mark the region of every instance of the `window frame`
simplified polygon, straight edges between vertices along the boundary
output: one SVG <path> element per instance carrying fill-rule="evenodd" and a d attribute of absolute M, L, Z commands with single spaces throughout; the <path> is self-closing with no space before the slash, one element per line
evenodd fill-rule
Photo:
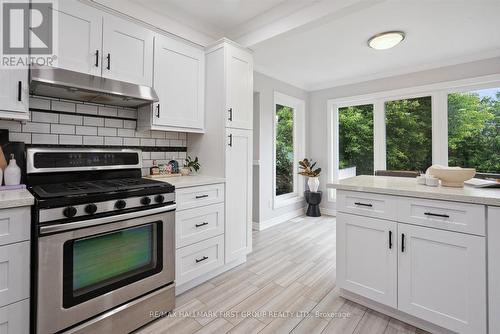
<path fill-rule="evenodd" d="M 298 161 L 305 157 L 305 102 L 304 100 L 275 91 L 274 93 L 273 116 L 273 159 L 273 209 L 289 205 L 303 200 L 304 182 L 301 182 L 298 173 Z M 293 184 L 294 192 L 276 196 L 276 146 L 277 124 L 277 116 L 276 118 L 277 105 L 287 106 L 293 109 L 294 113 L 294 120 L 293 139 L 294 145 Z"/>
<path fill-rule="evenodd" d="M 386 170 L 386 138 L 385 103 L 389 101 L 431 96 L 432 102 L 432 163 L 448 166 L 448 94 L 458 92 L 466 92 L 484 89 L 500 88 L 500 74 L 490 75 L 460 80 L 443 82 L 427 85 L 394 90 L 383 91 L 375 93 L 327 100 L 327 122 L 328 146 L 327 150 L 328 164 L 328 183 L 338 182 L 339 132 L 338 125 L 338 108 L 368 104 L 373 104 L 374 126 L 374 170 Z M 336 202 L 336 192 L 332 189 L 328 189 L 328 202 Z"/>

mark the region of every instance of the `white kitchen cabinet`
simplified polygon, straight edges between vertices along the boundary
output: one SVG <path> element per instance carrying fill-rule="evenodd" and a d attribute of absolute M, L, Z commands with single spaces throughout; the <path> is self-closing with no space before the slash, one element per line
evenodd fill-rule
<path fill-rule="evenodd" d="M 397 307 L 397 223 L 395 222 L 343 213 L 338 213 L 337 218 L 337 282 L 338 286 L 388 306 Z"/>
<path fill-rule="evenodd" d="M 59 1 L 55 15 L 58 17 L 58 36 L 57 67 L 73 71 L 101 76 L 102 60 L 102 23 L 103 17 L 101 12 L 90 6 L 83 4 L 80 1 L 74 0 Z"/>
<path fill-rule="evenodd" d="M 28 69 L 1 69 L 0 72 L 2 79 L 0 83 L 0 118 L 16 119 L 21 120 L 25 120 L 29 118 L 29 112 Z"/>
<path fill-rule="evenodd" d="M 226 97 L 227 113 L 226 126 L 232 128 L 249 129 L 253 129 L 253 60 L 252 56 L 249 52 L 231 44 L 228 44 L 225 49 L 226 85 L 227 93 Z"/>
<path fill-rule="evenodd" d="M 24 242 L 16 243 L 0 247 L 0 306 L 4 306 L 17 301 L 29 298 L 30 266 L 30 244 L 29 240 Z"/>
<path fill-rule="evenodd" d="M 485 238 L 476 236 L 404 224 L 398 224 L 398 231 L 400 247 L 398 273 L 399 277 L 398 298 L 398 307 L 401 311 L 459 333 L 486 333 L 486 274 L 485 251 Z"/>
<path fill-rule="evenodd" d="M 203 49 L 169 38 L 156 35 L 154 47 L 154 87 L 160 101 L 154 106 L 151 123 L 151 129 L 160 130 L 192 132 L 204 132 L 204 98 L 205 58 Z"/>
<path fill-rule="evenodd" d="M 225 228 L 226 262 L 230 262 L 246 256 L 251 241 L 252 179 L 252 131 L 236 129 L 227 129 L 226 168 L 226 224 Z"/>
<path fill-rule="evenodd" d="M 488 214 L 488 226 L 488 276 L 489 316 L 489 333 L 500 333 L 500 260 L 497 255 L 500 254 L 500 207 L 488 207 Z"/>
<path fill-rule="evenodd" d="M 0 308 L 0 333 L 5 334 L 28 334 L 30 329 L 29 315 L 30 309 L 30 303 L 28 298 L 24 300 L 20 301 Z"/>
<path fill-rule="evenodd" d="M 103 55 L 102 77 L 109 78 L 148 86 L 152 86 L 153 55 L 153 46 L 154 34 L 153 32 L 130 21 L 111 15 L 105 15 L 103 22 Z"/>

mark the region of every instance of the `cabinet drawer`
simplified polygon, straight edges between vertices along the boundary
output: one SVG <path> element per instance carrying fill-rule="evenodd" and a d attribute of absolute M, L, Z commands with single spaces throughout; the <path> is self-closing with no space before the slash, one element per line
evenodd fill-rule
<path fill-rule="evenodd" d="M 197 187 L 181 188 L 183 189 L 176 190 L 176 197 L 177 209 L 178 211 L 186 209 L 224 202 L 224 184 L 216 184 L 212 185 L 209 185 Z"/>
<path fill-rule="evenodd" d="M 0 247 L 0 307 L 29 297 L 30 258 L 30 244 L 27 240 L 27 242 L 18 243 Z"/>
<path fill-rule="evenodd" d="M 397 200 L 395 197 L 371 193 L 346 191 L 338 191 L 337 211 L 341 212 L 357 214 L 367 216 L 392 220 L 396 220 L 396 212 Z"/>
<path fill-rule="evenodd" d="M 486 210 L 485 206 L 473 204 L 411 198 L 399 198 L 397 207 L 398 221 L 441 229 L 485 236 L 485 231 Z"/>
<path fill-rule="evenodd" d="M 21 207 L 17 208 L 0 210 L 0 246 L 18 242 L 28 240 L 30 239 L 30 207 Z"/>
<path fill-rule="evenodd" d="M 5 334 L 29 334 L 29 299 L 25 299 L 25 300 L 0 308 L 0 333 Z"/>
<path fill-rule="evenodd" d="M 176 212 L 176 248 L 180 248 L 224 233 L 224 206 L 223 202 L 218 204 L 192 209 Z"/>
<path fill-rule="evenodd" d="M 224 236 L 222 235 L 191 245 L 181 248 L 176 251 L 176 284 L 179 285 L 183 284 L 224 265 Z"/>

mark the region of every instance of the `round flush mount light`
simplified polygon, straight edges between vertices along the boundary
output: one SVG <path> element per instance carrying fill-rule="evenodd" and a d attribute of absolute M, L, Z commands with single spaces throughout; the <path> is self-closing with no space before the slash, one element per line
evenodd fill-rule
<path fill-rule="evenodd" d="M 402 42 L 405 38 L 405 33 L 401 31 L 390 31 L 386 32 L 380 33 L 372 37 L 368 41 L 368 46 L 376 50 L 382 50 L 389 49 L 397 45 Z"/>

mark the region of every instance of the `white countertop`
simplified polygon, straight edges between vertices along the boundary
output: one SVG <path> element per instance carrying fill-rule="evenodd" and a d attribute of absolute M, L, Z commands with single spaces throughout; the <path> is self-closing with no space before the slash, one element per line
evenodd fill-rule
<path fill-rule="evenodd" d="M 188 176 L 178 176 L 174 177 L 154 178 L 154 180 L 161 181 L 169 183 L 173 185 L 178 189 L 197 186 L 207 185 L 212 184 L 225 183 L 225 178 L 208 176 L 200 175 L 192 175 Z"/>
<path fill-rule="evenodd" d="M 331 188 L 343 190 L 369 192 L 374 193 L 431 199 L 445 200 L 461 202 L 487 205 L 496 206 L 500 206 L 500 189 L 483 189 L 466 186 L 463 188 L 441 187 L 431 187 L 417 184 L 416 178 L 391 177 L 362 175 L 342 180 L 336 183 L 327 184 L 327 188 Z"/>
<path fill-rule="evenodd" d="M 19 189 L 17 190 L 8 190 L 0 191 L 0 209 L 13 208 L 15 207 L 30 206 L 34 204 L 34 198 L 30 192 L 25 189 Z"/>

